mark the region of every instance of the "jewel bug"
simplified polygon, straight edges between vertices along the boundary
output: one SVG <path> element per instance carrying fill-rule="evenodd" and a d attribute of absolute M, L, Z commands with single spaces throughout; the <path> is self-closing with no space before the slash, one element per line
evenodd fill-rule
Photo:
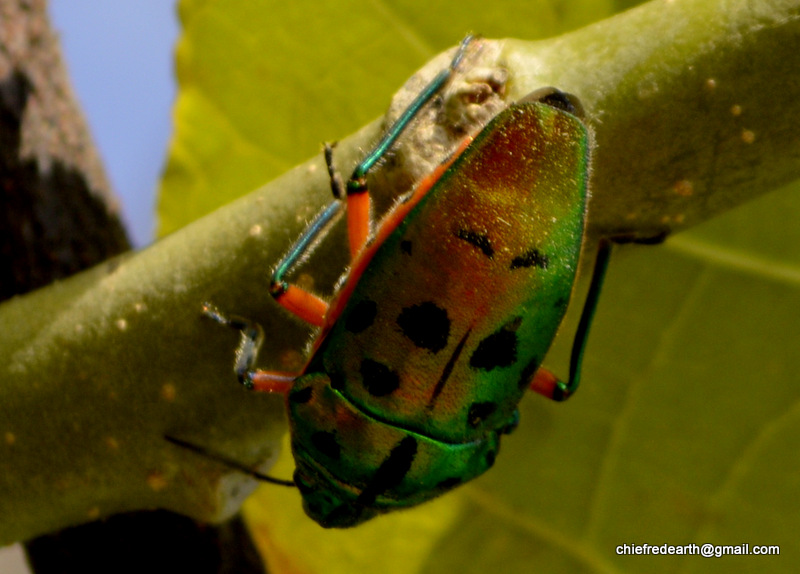
<path fill-rule="evenodd" d="M 448 68 L 436 75 L 359 164 L 344 186 L 332 166 L 332 148 L 327 146 L 325 155 L 336 200 L 318 214 L 274 269 L 269 293 L 288 311 L 321 329 L 302 373 L 283 373 L 253 369 L 263 332 L 255 322 L 225 314 L 206 303 L 205 316 L 242 332 L 234 367 L 239 381 L 251 389 L 285 394 L 296 468 L 294 480 L 302 495 L 305 512 L 323 527 L 351 527 L 382 513 L 419 504 L 478 476 L 493 465 L 501 437 L 517 427 L 519 402 L 528 388 L 558 401 L 569 397 L 578 387 L 582 354 L 608 260 L 609 243 L 601 242 L 590 288 L 573 346 L 569 380 L 565 383 L 539 366 L 558 330 L 570 299 L 583 242 L 591 141 L 577 99 L 552 88 L 540 90 L 506 108 L 475 136 L 468 138 L 446 161 L 402 198 L 371 232 L 370 199 L 366 176 L 423 108 L 442 89 L 461 62 L 473 39 L 465 37 Z M 285 279 L 324 235 L 345 206 L 352 265 L 329 303 Z"/>

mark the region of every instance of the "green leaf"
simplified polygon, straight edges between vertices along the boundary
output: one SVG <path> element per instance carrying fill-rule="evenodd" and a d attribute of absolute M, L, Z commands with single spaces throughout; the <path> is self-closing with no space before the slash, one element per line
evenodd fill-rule
<path fill-rule="evenodd" d="M 275 178 L 299 162 L 320 153 L 322 142 L 342 138 L 386 110 L 391 94 L 420 64 L 473 30 L 489 37 L 535 38 L 562 32 L 610 13 L 609 1 L 585 0 L 563 3 L 539 0 L 522 4 L 509 0 L 488 4 L 484 1 L 468 0 L 454 6 L 451 2 L 407 0 L 386 5 L 345 0 L 340 2 L 195 1 L 180 2 L 184 33 L 177 48 L 177 66 L 180 91 L 175 110 L 176 132 L 162 184 L 159 203 L 160 235 L 168 233 Z"/>

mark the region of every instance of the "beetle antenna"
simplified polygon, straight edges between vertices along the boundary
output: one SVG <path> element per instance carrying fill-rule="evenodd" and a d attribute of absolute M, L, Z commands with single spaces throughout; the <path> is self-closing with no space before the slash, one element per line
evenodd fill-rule
<path fill-rule="evenodd" d="M 218 453 L 212 452 L 205 448 L 168 435 L 164 435 L 165 440 L 171 443 L 205 457 L 218 462 L 248 475 L 257 480 L 277 485 L 291 487 L 296 487 L 295 481 L 275 478 L 253 470 L 244 464 Z"/>

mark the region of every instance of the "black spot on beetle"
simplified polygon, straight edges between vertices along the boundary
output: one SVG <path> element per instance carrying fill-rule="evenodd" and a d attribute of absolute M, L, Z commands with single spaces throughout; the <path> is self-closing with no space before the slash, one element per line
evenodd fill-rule
<path fill-rule="evenodd" d="M 289 401 L 298 404 L 302 404 L 307 403 L 311 399 L 313 391 L 312 387 L 308 386 L 298 390 L 292 391 L 289 395 Z"/>
<path fill-rule="evenodd" d="M 399 387 L 400 381 L 398 374 L 385 365 L 368 358 L 362 361 L 360 370 L 364 387 L 372 396 L 381 397 L 391 394 Z"/>
<path fill-rule="evenodd" d="M 371 480 L 358 496 L 354 504 L 358 506 L 366 507 L 371 506 L 379 495 L 400 484 L 410 469 L 416 456 L 418 447 L 416 439 L 412 436 L 406 436 L 397 444 L 375 472 Z"/>
<path fill-rule="evenodd" d="M 363 331 L 372 325 L 377 314 L 377 303 L 368 299 L 362 299 L 356 303 L 355 307 L 349 312 L 345 322 L 345 328 L 352 333 L 356 334 Z"/>
<path fill-rule="evenodd" d="M 412 242 L 409 240 L 402 240 L 400 243 L 400 248 L 401 252 L 408 255 L 412 255 Z"/>
<path fill-rule="evenodd" d="M 315 449 L 324 455 L 332 459 L 337 460 L 340 458 L 341 452 L 341 447 L 338 442 L 335 432 L 318 431 L 311 434 L 311 442 Z"/>
<path fill-rule="evenodd" d="M 441 308 L 432 302 L 424 302 L 403 309 L 397 319 L 397 323 L 404 335 L 418 347 L 436 353 L 445 347 L 449 336 L 451 323 L 446 310 Z"/>
<path fill-rule="evenodd" d="M 494 402 L 473 402 L 469 409 L 467 419 L 467 424 L 474 429 L 481 425 L 485 420 L 495 412 L 497 408 L 497 404 Z"/>
<path fill-rule="evenodd" d="M 511 365 L 516 361 L 518 339 L 515 331 L 519 325 L 519 321 L 515 321 L 486 337 L 480 342 L 470 358 L 470 366 L 474 368 L 489 371 L 499 367 L 506 367 Z"/>
<path fill-rule="evenodd" d="M 534 248 L 513 259 L 510 265 L 510 270 L 521 268 L 538 267 L 545 270 L 549 265 L 549 261 L 548 257 L 537 249 Z"/>
<path fill-rule="evenodd" d="M 557 298 L 553 305 L 554 308 L 563 308 L 567 306 L 568 302 L 568 298 L 566 297 L 560 297 L 558 298 Z"/>
<path fill-rule="evenodd" d="M 453 369 L 465 346 L 471 332 L 471 328 L 467 330 L 453 351 L 445 366 L 439 379 L 436 384 L 427 408 L 432 408 L 442 391 L 449 378 L 452 373 Z"/>
<path fill-rule="evenodd" d="M 465 229 L 459 229 L 455 234 L 458 238 L 466 241 L 479 249 L 484 255 L 490 259 L 492 259 L 494 254 L 494 250 L 488 237 L 486 234 L 480 233 L 473 230 Z"/>

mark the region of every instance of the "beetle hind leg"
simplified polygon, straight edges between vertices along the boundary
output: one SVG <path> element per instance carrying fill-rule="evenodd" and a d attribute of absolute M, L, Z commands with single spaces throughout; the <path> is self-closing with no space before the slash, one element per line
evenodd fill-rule
<path fill-rule="evenodd" d="M 547 369 L 539 368 L 534 375 L 530 383 L 530 389 L 555 401 L 563 401 L 570 397 L 579 388 L 583 357 L 591 325 L 597 305 L 610 258 L 612 242 L 604 237 L 599 243 L 591 282 L 571 351 L 569 380 L 565 383 Z"/>
<path fill-rule="evenodd" d="M 570 397 L 575 389 L 570 389 L 568 384 L 565 383 L 550 371 L 544 368 L 539 368 L 531 381 L 529 386 L 530 390 L 538 393 L 552 400 L 559 402 L 563 401 Z"/>

